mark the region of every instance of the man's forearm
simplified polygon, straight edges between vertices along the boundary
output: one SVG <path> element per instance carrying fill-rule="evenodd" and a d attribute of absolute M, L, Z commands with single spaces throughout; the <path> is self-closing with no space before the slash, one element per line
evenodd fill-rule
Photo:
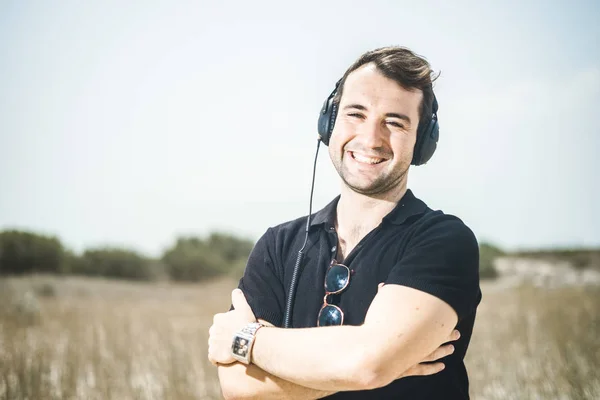
<path fill-rule="evenodd" d="M 252 362 L 270 374 L 299 385 L 326 391 L 343 391 L 367 389 L 370 382 L 374 381 L 375 377 L 370 376 L 374 371 L 368 362 L 370 349 L 363 337 L 365 332 L 362 326 L 338 326 L 330 327 L 295 329 L 287 329 L 266 327 L 258 330 L 252 354 Z"/>
<path fill-rule="evenodd" d="M 225 399 L 266 399 L 307 400 L 320 399 L 336 392 L 318 390 L 298 385 L 272 375 L 255 365 L 251 365 L 247 366 L 237 362 L 229 365 L 219 365 L 218 370 L 219 378 Z"/>

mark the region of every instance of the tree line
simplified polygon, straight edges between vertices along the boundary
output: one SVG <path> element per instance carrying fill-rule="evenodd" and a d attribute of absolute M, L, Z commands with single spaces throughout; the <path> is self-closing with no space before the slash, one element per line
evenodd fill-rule
<path fill-rule="evenodd" d="M 37 273 L 96 276 L 144 281 L 150 281 L 167 279 L 175 281 L 199 281 L 229 274 L 238 277 L 242 275 L 247 259 L 254 245 L 253 241 L 226 233 L 214 232 L 204 238 L 192 236 L 179 237 L 171 247 L 165 250 L 160 258 L 151 258 L 131 249 L 112 247 L 102 247 L 86 249 L 83 253 L 77 254 L 65 247 L 57 237 L 19 230 L 8 230 L 0 232 L 0 275 L 15 275 Z M 494 259 L 504 254 L 503 250 L 483 242 L 480 246 L 480 275 L 482 279 L 495 278 L 497 274 L 493 264 Z"/>
<path fill-rule="evenodd" d="M 131 249 L 115 247 L 101 247 L 86 249 L 82 254 L 77 254 L 65 247 L 57 237 L 19 230 L 8 230 L 0 232 L 0 275 L 14 275 L 38 273 L 97 276 L 145 281 L 168 279 L 175 281 L 198 281 L 228 274 L 232 274 L 240 276 L 254 244 L 251 240 L 220 232 L 214 232 L 204 238 L 191 236 L 177 238 L 174 244 L 163 252 L 161 258 L 152 258 Z"/>

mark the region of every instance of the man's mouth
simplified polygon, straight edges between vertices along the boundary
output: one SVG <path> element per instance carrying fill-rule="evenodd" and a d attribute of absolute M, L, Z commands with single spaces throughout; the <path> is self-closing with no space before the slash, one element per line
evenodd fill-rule
<path fill-rule="evenodd" d="M 353 159 L 361 163 L 373 165 L 381 163 L 385 161 L 387 161 L 387 159 L 379 157 L 370 156 L 363 154 L 358 153 L 351 151 L 349 151 L 349 153 Z"/>

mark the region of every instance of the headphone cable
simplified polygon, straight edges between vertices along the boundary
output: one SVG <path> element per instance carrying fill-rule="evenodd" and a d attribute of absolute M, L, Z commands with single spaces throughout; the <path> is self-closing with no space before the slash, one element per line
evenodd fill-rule
<path fill-rule="evenodd" d="M 296 289 L 301 263 L 304 255 L 304 251 L 307 244 L 310 225 L 312 212 L 312 206 L 316 169 L 319 149 L 321 141 L 320 136 L 317 142 L 317 147 L 314 162 L 313 169 L 309 205 L 309 210 L 305 232 L 305 238 L 301 249 L 299 250 L 294 268 L 291 281 L 290 290 L 286 304 L 284 319 L 284 328 L 289 328 L 291 325 L 291 317 Z"/>

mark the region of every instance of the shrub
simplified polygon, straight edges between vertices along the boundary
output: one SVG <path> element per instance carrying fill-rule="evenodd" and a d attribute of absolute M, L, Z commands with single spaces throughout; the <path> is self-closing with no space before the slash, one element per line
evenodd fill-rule
<path fill-rule="evenodd" d="M 86 250 L 80 258 L 72 257 L 69 267 L 69 272 L 75 274 L 137 280 L 156 280 L 160 275 L 160 267 L 156 262 L 145 257 L 134 251 L 120 248 L 107 248 L 90 249 Z"/>
<path fill-rule="evenodd" d="M 60 241 L 55 237 L 42 235 L 24 231 L 12 230 L 0 232 L 0 274 L 21 274 L 37 272 L 56 273 L 60 272 L 63 264 L 64 250 Z"/>
<path fill-rule="evenodd" d="M 163 256 L 162 260 L 166 266 L 170 278 L 177 281 L 196 281 L 221 275 L 227 272 L 229 263 L 216 251 L 212 249 L 209 245 L 198 238 L 192 237 L 179 237 L 172 248 L 167 250 Z"/>
<path fill-rule="evenodd" d="M 479 247 L 480 253 L 480 279 L 489 279 L 496 278 L 498 275 L 493 263 L 496 258 L 501 256 L 505 254 L 502 250 L 488 243 L 481 243 Z"/>
<path fill-rule="evenodd" d="M 246 261 L 253 247 L 254 243 L 251 241 L 246 239 L 242 239 L 229 234 L 215 232 L 210 235 L 206 241 L 211 250 L 218 254 L 226 261 L 232 263 L 236 263 L 242 260 Z"/>

